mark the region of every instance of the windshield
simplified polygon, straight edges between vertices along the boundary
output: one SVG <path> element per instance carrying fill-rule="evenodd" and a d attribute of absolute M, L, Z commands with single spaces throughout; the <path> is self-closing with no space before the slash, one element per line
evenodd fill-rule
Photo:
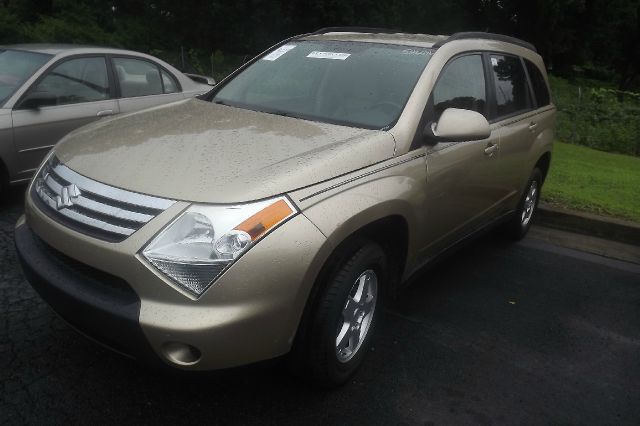
<path fill-rule="evenodd" d="M 213 102 L 243 108 L 306 119 L 372 129 L 388 128 L 397 121 L 418 79 L 432 55 L 432 49 L 424 48 L 360 42 L 324 41 L 295 41 L 277 48 L 252 64 L 222 87 L 213 98 Z"/>
<path fill-rule="evenodd" d="M 8 50 L 0 50 L 0 106 L 30 77 L 45 63 L 50 59 L 50 55 L 22 51 Z"/>

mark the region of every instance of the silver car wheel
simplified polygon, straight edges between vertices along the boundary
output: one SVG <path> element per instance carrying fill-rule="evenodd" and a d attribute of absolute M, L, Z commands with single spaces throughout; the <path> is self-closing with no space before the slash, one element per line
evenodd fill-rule
<path fill-rule="evenodd" d="M 535 209 L 537 204 L 538 192 L 538 182 L 534 180 L 531 184 L 526 196 L 521 216 L 521 222 L 524 227 L 528 226 L 532 218 Z"/>
<path fill-rule="evenodd" d="M 376 307 L 378 286 L 378 279 L 376 273 L 372 270 L 366 270 L 357 278 L 350 291 L 342 311 L 341 321 L 338 327 L 336 338 L 336 354 L 339 361 L 345 363 L 352 359 L 359 349 L 364 341 L 370 328 Z"/>

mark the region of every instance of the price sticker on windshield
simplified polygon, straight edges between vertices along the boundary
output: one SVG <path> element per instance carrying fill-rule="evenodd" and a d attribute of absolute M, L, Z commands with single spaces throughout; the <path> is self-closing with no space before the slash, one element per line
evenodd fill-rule
<path fill-rule="evenodd" d="M 327 59 L 340 60 L 346 60 L 351 54 L 346 53 L 330 52 L 313 51 L 306 56 L 309 58 Z"/>
<path fill-rule="evenodd" d="M 297 46 L 295 45 L 285 45 L 280 47 L 269 53 L 269 54 L 262 58 L 264 60 L 271 61 L 275 61 L 289 51 L 295 48 Z"/>

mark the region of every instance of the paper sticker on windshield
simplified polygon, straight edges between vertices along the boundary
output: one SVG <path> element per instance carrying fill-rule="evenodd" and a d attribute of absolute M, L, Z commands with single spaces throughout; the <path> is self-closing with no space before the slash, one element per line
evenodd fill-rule
<path fill-rule="evenodd" d="M 404 49 L 401 54 L 410 55 L 431 56 L 434 54 L 431 50 L 411 49 Z"/>
<path fill-rule="evenodd" d="M 309 58 L 329 59 L 340 60 L 346 60 L 351 54 L 346 53 L 330 52 L 313 51 L 306 56 Z"/>
<path fill-rule="evenodd" d="M 262 58 L 264 60 L 270 61 L 274 61 L 276 60 L 289 51 L 295 48 L 297 46 L 295 45 L 285 45 L 280 47 L 269 53 L 269 54 Z"/>
<path fill-rule="evenodd" d="M 492 66 L 497 67 L 499 63 L 498 59 L 495 57 L 491 57 L 491 60 Z"/>

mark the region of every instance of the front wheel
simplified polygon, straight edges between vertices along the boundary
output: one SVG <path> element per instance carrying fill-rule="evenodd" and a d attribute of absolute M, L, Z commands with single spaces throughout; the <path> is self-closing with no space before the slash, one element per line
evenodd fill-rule
<path fill-rule="evenodd" d="M 303 376 L 326 388 L 340 385 L 347 381 L 361 364 L 371 344 L 372 336 L 380 318 L 385 287 L 387 280 L 387 263 L 385 254 L 378 244 L 363 240 L 345 252 L 333 257 L 337 262 L 328 275 L 317 296 L 315 306 L 306 329 L 305 348 L 298 352 L 302 356 Z"/>
<path fill-rule="evenodd" d="M 543 182 L 543 176 L 540 169 L 535 168 L 532 173 L 516 211 L 505 227 L 505 229 L 510 237 L 516 240 L 522 239 L 528 232 L 535 216 L 540 198 L 541 190 Z"/>

